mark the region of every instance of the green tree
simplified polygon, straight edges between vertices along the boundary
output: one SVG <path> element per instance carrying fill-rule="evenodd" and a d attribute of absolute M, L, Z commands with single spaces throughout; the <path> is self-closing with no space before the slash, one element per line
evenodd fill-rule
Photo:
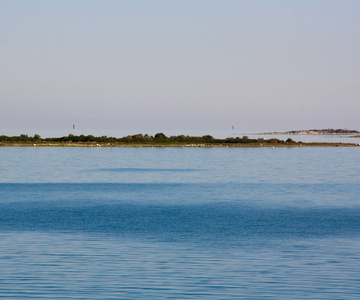
<path fill-rule="evenodd" d="M 206 135 L 202 136 L 202 139 L 206 141 L 210 141 L 214 139 L 213 136 L 209 135 Z"/>
<path fill-rule="evenodd" d="M 158 140 L 166 140 L 167 138 L 165 134 L 161 133 L 157 133 L 156 135 L 155 133 L 155 139 Z"/>

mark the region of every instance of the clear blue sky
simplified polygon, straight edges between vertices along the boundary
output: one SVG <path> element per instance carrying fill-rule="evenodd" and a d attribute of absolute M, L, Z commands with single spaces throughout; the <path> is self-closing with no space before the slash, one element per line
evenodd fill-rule
<path fill-rule="evenodd" d="M 57 0 L 0 0 L 0 129 L 13 128 L 59 128 L 70 127 L 75 123 L 83 128 L 137 129 L 219 129 L 230 128 L 232 123 L 245 130 L 285 130 L 319 128 L 343 128 L 360 129 L 360 1 L 356 0 L 298 0 L 293 1 L 219 0 L 138 1 L 134 0 Z"/>

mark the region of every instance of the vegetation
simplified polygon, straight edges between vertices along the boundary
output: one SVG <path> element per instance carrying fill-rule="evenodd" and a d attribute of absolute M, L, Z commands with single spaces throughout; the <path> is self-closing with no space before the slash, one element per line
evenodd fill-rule
<path fill-rule="evenodd" d="M 357 146 L 357 144 L 331 143 L 308 143 L 296 142 L 289 138 L 285 141 L 274 138 L 268 139 L 261 138 L 255 139 L 251 139 L 247 136 L 239 137 L 231 137 L 223 139 L 217 139 L 210 135 L 198 136 L 188 136 L 183 135 L 167 137 L 164 133 L 158 133 L 153 136 L 140 134 L 130 135 L 121 138 L 109 137 L 106 136 L 96 137 L 92 135 L 82 135 L 78 136 L 71 134 L 62 137 L 42 138 L 36 133 L 32 138 L 24 134 L 17 136 L 0 136 L 0 146 L 114 146 L 130 146 L 139 147 L 143 146 L 170 147 L 240 147 L 248 146 L 252 147 L 271 146 L 332 146 Z"/>

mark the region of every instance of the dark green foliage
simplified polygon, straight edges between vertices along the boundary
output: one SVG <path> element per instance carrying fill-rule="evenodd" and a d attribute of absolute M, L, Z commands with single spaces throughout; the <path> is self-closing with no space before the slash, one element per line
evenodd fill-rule
<path fill-rule="evenodd" d="M 234 138 L 233 137 L 229 138 L 227 138 L 223 141 L 226 143 L 241 144 L 245 144 L 258 143 L 258 140 L 254 139 L 250 139 L 246 136 L 245 136 L 242 138 L 238 137 Z M 223 142 L 222 140 L 219 141 Z"/>
<path fill-rule="evenodd" d="M 159 140 L 162 141 L 167 139 L 166 135 L 162 133 L 159 133 L 155 134 L 155 140 Z"/>
<path fill-rule="evenodd" d="M 284 144 L 286 143 L 282 140 L 276 139 L 277 138 L 274 138 L 270 139 L 264 141 L 268 144 L 276 144 L 274 145 L 279 144 Z"/>
<path fill-rule="evenodd" d="M 205 141 L 210 141 L 214 140 L 213 136 L 209 135 L 206 135 L 201 138 Z"/>
<path fill-rule="evenodd" d="M 43 144 L 46 145 L 56 143 L 72 144 L 73 143 L 94 145 L 100 143 L 112 146 L 127 144 L 130 145 L 159 145 L 163 146 L 170 145 L 188 145 L 192 146 L 201 145 L 223 145 L 234 146 L 238 145 L 251 146 L 275 146 L 300 145 L 304 143 L 300 142 L 296 142 L 289 138 L 285 141 L 274 138 L 270 139 L 258 138 L 260 139 L 251 139 L 247 136 L 239 137 L 231 137 L 223 139 L 216 139 L 210 135 L 198 136 L 181 135 L 168 137 L 162 133 L 157 133 L 154 137 L 146 134 L 144 135 L 140 134 L 130 135 L 122 138 L 108 137 L 106 136 L 96 137 L 92 135 L 82 135 L 78 136 L 71 134 L 63 137 L 47 138 L 42 138 L 36 133 L 32 138 L 25 134 L 10 137 L 3 135 L 0 136 L 0 142 L 3 146 L 9 144 L 17 144 L 30 145 L 34 144 L 39 145 Z"/>
<path fill-rule="evenodd" d="M 170 139 L 174 141 L 183 142 L 187 140 L 187 137 L 184 135 L 181 135 L 177 136 L 171 136 Z"/>
<path fill-rule="evenodd" d="M 20 139 L 20 141 L 28 141 L 29 139 L 28 135 L 24 134 L 21 134 Z"/>
<path fill-rule="evenodd" d="M 145 134 L 143 138 L 143 140 L 148 142 L 153 140 L 153 137 L 152 137 L 147 134 Z"/>
<path fill-rule="evenodd" d="M 143 140 L 143 135 L 141 134 L 135 134 L 137 135 L 133 135 L 132 138 L 134 140 L 139 141 Z"/>

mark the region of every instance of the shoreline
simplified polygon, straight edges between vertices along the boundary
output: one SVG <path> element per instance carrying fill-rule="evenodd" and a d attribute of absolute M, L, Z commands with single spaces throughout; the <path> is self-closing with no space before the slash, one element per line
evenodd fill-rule
<path fill-rule="evenodd" d="M 359 147 L 360 144 L 354 143 L 335 143 L 317 142 L 307 143 L 303 142 L 285 143 L 248 143 L 244 144 L 238 143 L 234 144 L 222 143 L 217 144 L 207 143 L 160 143 L 97 143 L 87 142 L 69 143 L 63 142 L 65 143 L 0 143 L 0 147 L 47 147 L 69 147 L 75 148 L 79 147 L 102 148 L 125 148 L 129 147 L 136 148 L 230 148 L 251 147 L 255 148 L 262 147 L 268 147 L 272 148 L 277 147 L 286 147 L 290 148 L 297 147 Z"/>
<path fill-rule="evenodd" d="M 181 135 L 168 137 L 162 133 L 158 133 L 154 136 L 139 134 L 131 135 L 121 138 L 109 137 L 105 136 L 97 137 L 90 135 L 86 136 L 84 135 L 76 136 L 71 134 L 67 136 L 48 138 L 42 138 L 36 134 L 32 137 L 24 135 L 10 137 L 6 136 L 0 136 L 0 147 L 133 147 L 138 148 L 147 147 L 190 148 L 241 147 L 333 147 L 353 147 L 360 146 L 360 143 L 338 142 L 309 142 L 295 141 L 290 138 L 283 140 L 275 138 L 268 139 L 260 138 L 254 139 L 247 136 L 239 137 L 230 137 L 223 139 L 219 139 L 215 138 L 210 135 L 198 136 L 189 136 Z"/>

